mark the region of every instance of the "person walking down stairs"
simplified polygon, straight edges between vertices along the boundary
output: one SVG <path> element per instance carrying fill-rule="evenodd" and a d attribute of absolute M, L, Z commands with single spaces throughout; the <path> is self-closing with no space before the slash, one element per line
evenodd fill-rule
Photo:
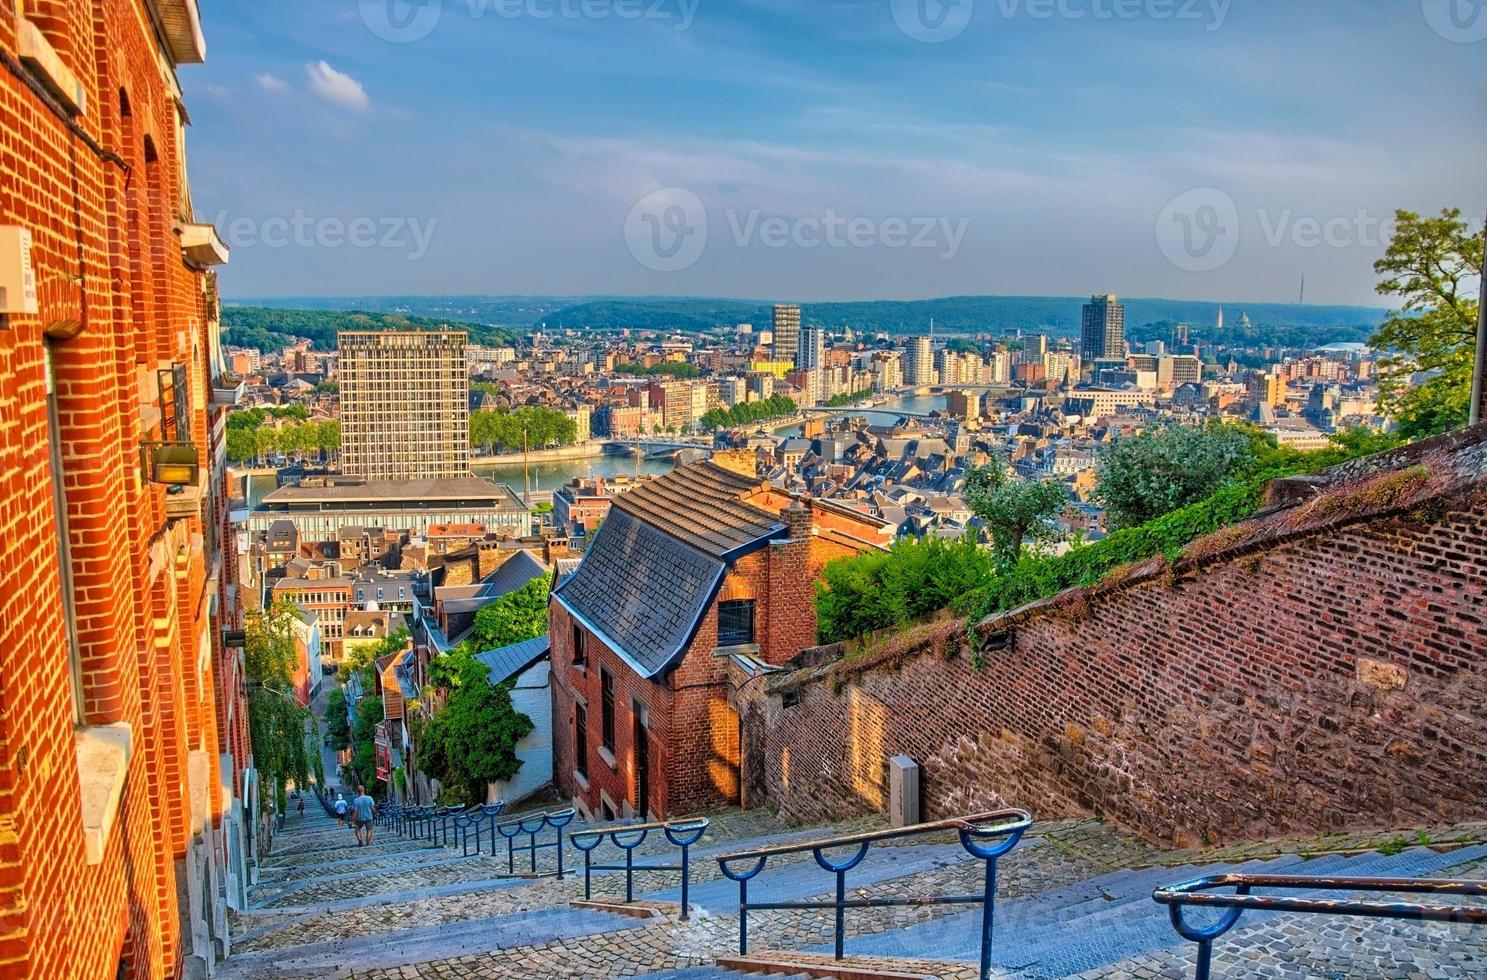
<path fill-rule="evenodd" d="M 344 827 L 348 810 L 348 805 L 344 798 L 344 794 L 338 793 L 334 808 L 336 814 L 338 826 Z"/>
<path fill-rule="evenodd" d="M 369 846 L 372 842 L 374 826 L 373 822 L 375 801 L 365 791 L 364 786 L 358 786 L 358 795 L 351 803 L 353 828 L 359 846 Z"/>

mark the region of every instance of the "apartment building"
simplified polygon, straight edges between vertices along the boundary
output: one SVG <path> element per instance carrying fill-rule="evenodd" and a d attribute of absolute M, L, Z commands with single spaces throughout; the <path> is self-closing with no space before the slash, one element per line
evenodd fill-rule
<path fill-rule="evenodd" d="M 466 333 L 461 331 L 344 331 L 339 334 L 339 358 L 342 437 L 341 461 L 344 473 L 373 480 L 418 480 L 464 477 L 470 474 L 469 393 Z"/>

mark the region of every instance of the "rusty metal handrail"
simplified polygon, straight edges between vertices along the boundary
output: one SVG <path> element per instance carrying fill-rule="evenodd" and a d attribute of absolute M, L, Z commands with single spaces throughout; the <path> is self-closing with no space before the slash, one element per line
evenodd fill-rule
<path fill-rule="evenodd" d="M 1276 912 L 1343 915 L 1418 921 L 1462 922 L 1474 925 L 1487 925 L 1487 907 L 1432 905 L 1388 902 L 1251 895 L 1253 888 L 1271 888 L 1295 890 L 1455 895 L 1487 897 L 1487 881 L 1455 879 L 1367 878 L 1223 873 L 1197 878 L 1154 890 L 1153 900 L 1168 907 L 1173 927 L 1183 938 L 1198 944 L 1196 980 L 1210 980 L 1213 941 L 1234 928 L 1245 910 Z M 1184 910 L 1188 905 L 1227 910 L 1216 922 L 1201 927 L 1185 921 Z M 1213 888 L 1236 887 L 1234 894 L 1212 893 Z"/>

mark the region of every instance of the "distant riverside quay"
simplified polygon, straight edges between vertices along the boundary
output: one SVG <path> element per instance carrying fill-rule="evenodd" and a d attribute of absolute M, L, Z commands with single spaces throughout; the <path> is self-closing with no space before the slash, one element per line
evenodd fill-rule
<path fill-rule="evenodd" d="M 675 461 L 668 459 L 639 459 L 602 455 L 603 439 L 595 439 L 589 445 L 549 451 L 533 451 L 531 467 L 524 467 L 522 454 L 477 458 L 473 463 L 474 474 L 509 486 L 519 495 L 524 491 L 525 469 L 530 471 L 534 500 L 546 500 L 554 489 L 576 478 L 627 476 L 660 476 L 672 471 Z M 845 407 L 828 417 L 865 416 L 874 421 L 890 421 L 901 413 L 920 415 L 946 409 L 945 395 L 913 395 L 890 398 L 869 408 Z M 250 508 L 256 508 L 264 496 L 276 488 L 274 469 L 245 471 L 248 475 L 248 501 Z M 796 423 L 774 434 L 783 437 L 800 435 L 802 425 Z"/>

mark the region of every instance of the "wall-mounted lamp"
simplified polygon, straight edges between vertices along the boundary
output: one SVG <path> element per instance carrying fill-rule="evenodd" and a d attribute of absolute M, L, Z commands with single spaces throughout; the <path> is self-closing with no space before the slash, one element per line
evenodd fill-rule
<path fill-rule="evenodd" d="M 200 467 L 196 447 L 190 443 L 170 443 L 148 442 L 142 445 L 143 469 L 149 482 L 170 486 L 186 487 L 199 485 Z"/>

